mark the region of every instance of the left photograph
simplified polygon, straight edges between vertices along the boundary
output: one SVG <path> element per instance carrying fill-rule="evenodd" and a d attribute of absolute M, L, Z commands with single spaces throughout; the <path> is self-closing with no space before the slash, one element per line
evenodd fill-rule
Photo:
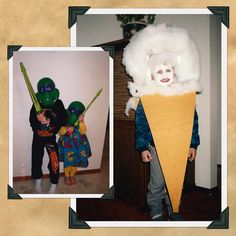
<path fill-rule="evenodd" d="M 9 61 L 9 102 L 9 149 L 10 158 L 9 171 L 9 185 L 13 190 L 13 194 L 19 194 L 22 198 L 41 197 L 86 197 L 99 198 L 108 193 L 113 184 L 111 179 L 113 175 L 111 137 L 112 128 L 110 110 L 112 99 L 110 92 L 112 72 L 112 59 L 109 55 L 109 49 L 105 50 L 99 47 L 89 48 L 33 48 L 21 47 L 18 51 L 14 51 L 12 57 Z"/>

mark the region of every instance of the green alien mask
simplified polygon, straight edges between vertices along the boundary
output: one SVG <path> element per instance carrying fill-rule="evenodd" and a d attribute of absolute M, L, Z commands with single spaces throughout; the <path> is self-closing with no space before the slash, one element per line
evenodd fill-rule
<path fill-rule="evenodd" d="M 40 104 L 45 108 L 49 107 L 54 104 L 54 103 L 59 97 L 59 91 L 56 87 L 55 89 L 55 84 L 52 79 L 46 77 L 41 79 L 40 79 L 37 85 L 38 93 L 36 93 L 37 98 Z"/>
<path fill-rule="evenodd" d="M 78 119 L 80 115 L 84 112 L 85 108 L 85 107 L 82 103 L 78 101 L 73 101 L 75 102 L 72 102 L 69 106 L 67 110 L 68 116 L 68 122 L 66 122 L 70 125 L 74 125 L 75 123 Z"/>

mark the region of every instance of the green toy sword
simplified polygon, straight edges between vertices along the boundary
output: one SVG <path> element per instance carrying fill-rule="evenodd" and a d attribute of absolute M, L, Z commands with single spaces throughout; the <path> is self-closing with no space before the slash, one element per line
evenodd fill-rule
<path fill-rule="evenodd" d="M 43 110 L 40 105 L 40 103 L 39 103 L 33 88 L 27 74 L 24 64 L 21 61 L 20 63 L 21 71 L 22 73 L 26 84 L 32 101 L 34 105 L 35 109 L 37 113 L 41 113 Z"/>
<path fill-rule="evenodd" d="M 86 107 L 84 111 L 81 115 L 84 115 L 90 107 L 101 93 L 103 89 L 100 89 L 96 94 L 87 107 Z M 73 124 L 76 126 L 80 125 L 79 124 L 79 121 L 78 120 Z"/>

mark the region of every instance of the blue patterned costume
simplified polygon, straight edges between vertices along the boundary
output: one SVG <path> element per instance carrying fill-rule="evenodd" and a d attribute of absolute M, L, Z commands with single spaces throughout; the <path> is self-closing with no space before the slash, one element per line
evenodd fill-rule
<path fill-rule="evenodd" d="M 84 133 L 83 136 L 79 131 L 78 127 L 76 127 L 71 135 L 65 135 L 61 136 L 58 142 L 59 152 L 59 160 L 64 163 L 64 168 L 71 166 L 78 167 L 82 167 L 86 168 L 88 165 L 88 158 L 92 155 L 89 142 L 87 137 Z"/>

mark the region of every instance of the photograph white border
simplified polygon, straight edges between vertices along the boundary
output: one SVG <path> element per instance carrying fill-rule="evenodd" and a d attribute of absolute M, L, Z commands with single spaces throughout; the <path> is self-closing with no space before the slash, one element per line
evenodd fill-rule
<path fill-rule="evenodd" d="M 113 157 L 113 138 L 112 140 L 113 134 L 113 88 L 113 58 L 109 55 L 109 187 L 108 192 L 113 185 L 113 162 L 114 164 Z M 9 185 L 13 190 L 13 55 L 9 60 Z M 96 194 L 21 194 L 17 193 L 22 199 L 33 198 L 99 198 L 108 193 Z M 42 47 L 26 47 L 22 46 L 18 51 L 68 51 L 66 52 L 73 51 L 105 51 L 100 47 Z"/>
<path fill-rule="evenodd" d="M 227 32 L 227 28 L 221 21 L 221 64 L 222 68 L 221 73 L 221 148 L 221 161 L 222 159 L 221 168 L 221 212 L 228 207 L 227 198 Z M 213 222 L 209 221 L 192 221 L 174 222 L 166 221 L 168 222 L 130 221 L 86 221 L 87 224 L 92 227 L 207 227 Z M 152 8 L 142 9 L 128 9 L 130 8 L 122 9 L 103 9 L 89 8 L 86 12 L 87 15 L 92 14 L 181 14 L 179 15 L 186 14 L 190 15 L 193 14 L 204 14 L 209 15 L 213 14 L 209 9 L 205 8 L 168 8 L 156 9 Z M 76 29 L 77 27 L 76 22 L 70 29 L 70 33 L 71 47 L 76 47 L 76 42 L 77 34 Z M 71 199 L 71 207 L 76 213 L 76 199 Z"/>

